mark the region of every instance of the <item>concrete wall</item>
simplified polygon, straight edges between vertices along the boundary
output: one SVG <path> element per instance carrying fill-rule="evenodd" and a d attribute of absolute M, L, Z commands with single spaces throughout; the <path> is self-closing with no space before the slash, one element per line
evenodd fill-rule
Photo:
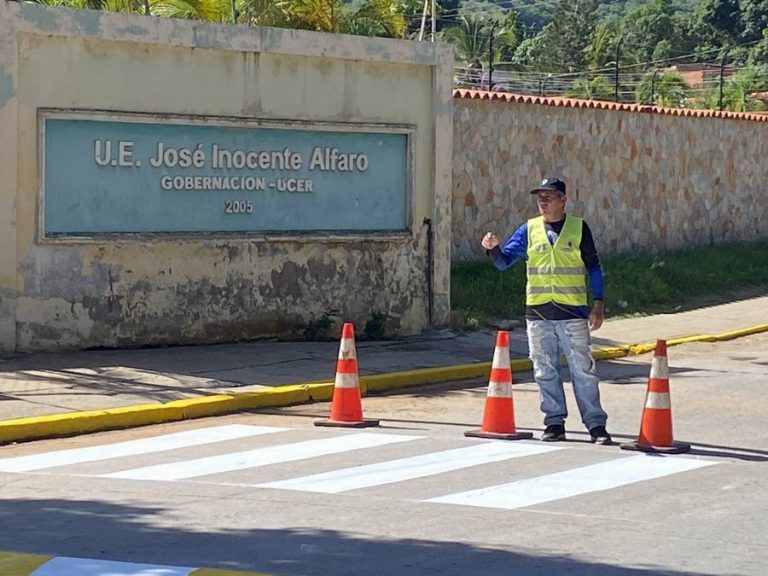
<path fill-rule="evenodd" d="M 449 316 L 450 196 L 452 129 L 451 52 L 445 45 L 211 24 L 1 2 L 0 7 L 0 279 L 0 350 L 6 353 L 22 350 L 226 341 L 255 337 L 296 335 L 297 328 L 331 308 L 360 329 L 375 311 L 389 314 L 388 329 L 401 334 L 419 333 L 430 325 L 446 324 Z M 265 234 L 206 236 L 161 235 L 50 241 L 38 234 L 41 197 L 38 112 L 42 109 L 185 115 L 192 117 L 305 121 L 309 123 L 405 125 L 413 128 L 409 230 L 397 233 L 359 234 Z M 431 220 L 434 230 L 434 252 L 430 267 L 425 219 Z"/>
<path fill-rule="evenodd" d="M 456 91 L 454 133 L 452 258 L 457 261 L 485 256 L 478 242 L 487 230 L 506 236 L 538 210 L 528 191 L 545 175 L 561 176 L 569 186 L 567 210 L 585 217 L 593 230 L 599 251 L 617 253 L 639 250 L 666 250 L 733 240 L 752 240 L 768 236 L 768 194 L 764 191 L 768 176 L 768 116 L 702 111 L 679 111 L 627 105 Z"/>

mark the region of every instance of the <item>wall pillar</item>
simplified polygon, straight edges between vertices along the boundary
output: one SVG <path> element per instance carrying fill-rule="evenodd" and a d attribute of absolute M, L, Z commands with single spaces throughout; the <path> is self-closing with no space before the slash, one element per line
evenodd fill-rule
<path fill-rule="evenodd" d="M 18 291 L 16 207 L 17 187 L 17 146 L 18 122 L 16 88 L 17 90 L 17 55 L 15 18 L 0 17 L 0 355 L 13 354 L 16 350 L 16 306 Z M 8 12 L 12 15 L 20 10 L 17 4 L 6 4 L 0 7 L 0 13 Z"/>

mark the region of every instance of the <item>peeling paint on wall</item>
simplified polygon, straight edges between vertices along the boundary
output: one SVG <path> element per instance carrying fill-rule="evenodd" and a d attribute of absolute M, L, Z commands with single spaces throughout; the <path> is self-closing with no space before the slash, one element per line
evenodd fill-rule
<path fill-rule="evenodd" d="M 0 109 L 12 98 L 14 91 L 13 79 L 6 71 L 3 65 L 0 63 Z"/>
<path fill-rule="evenodd" d="M 100 18 L 103 12 L 99 10 L 78 10 L 76 16 L 75 23 L 79 32 L 85 35 L 95 35 L 98 33 L 100 26 Z"/>
<path fill-rule="evenodd" d="M 109 245 L 87 249 L 65 246 L 43 246 L 33 249 L 22 267 L 23 297 L 18 316 L 20 324 L 19 348 L 93 346 L 104 347 L 234 341 L 265 337 L 300 338 L 307 322 L 329 310 L 338 311 L 339 317 L 363 326 L 375 312 L 388 314 L 390 329 L 410 333 L 421 331 L 427 304 L 425 240 L 405 238 L 397 242 L 364 242 L 362 250 L 352 249 L 348 243 L 327 244 L 321 247 L 306 243 L 295 245 L 220 241 L 196 246 L 185 242 L 172 253 L 143 242 L 132 246 Z"/>
<path fill-rule="evenodd" d="M 39 10 L 34 6 L 24 3 L 20 3 L 21 15 L 23 19 L 34 26 L 41 31 L 50 32 L 56 31 L 61 29 L 61 25 L 60 12 L 49 10 Z"/>

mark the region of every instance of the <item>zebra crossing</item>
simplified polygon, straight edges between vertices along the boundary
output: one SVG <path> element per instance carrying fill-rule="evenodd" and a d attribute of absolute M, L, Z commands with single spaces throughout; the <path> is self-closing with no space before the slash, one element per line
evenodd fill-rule
<path fill-rule="evenodd" d="M 716 461 L 687 456 L 651 456 L 643 454 L 624 455 L 608 450 L 580 451 L 587 463 L 552 471 L 552 455 L 577 452 L 566 444 L 545 444 L 534 441 L 483 441 L 405 434 L 395 431 L 355 431 L 299 430 L 279 427 L 230 424 L 169 433 L 145 438 L 3 458 L 0 451 L 0 473 L 69 475 L 105 478 L 117 481 L 188 482 L 228 486 L 247 486 L 256 489 L 306 492 L 334 495 L 373 488 L 384 491 L 423 478 L 445 478 L 449 480 L 409 490 L 407 499 L 427 503 L 502 509 L 519 509 L 600 491 L 619 489 L 626 485 L 649 481 L 714 465 Z M 525 463 L 517 477 L 508 482 L 494 483 L 487 467 L 507 464 L 511 460 Z M 286 478 L 279 465 L 293 463 Z M 461 483 L 451 473 L 464 471 Z M 398 498 L 401 492 L 392 490 L 391 497 Z M 152 457 L 156 463 L 146 464 L 146 457 Z M 541 474 L 540 467 L 550 472 Z"/>

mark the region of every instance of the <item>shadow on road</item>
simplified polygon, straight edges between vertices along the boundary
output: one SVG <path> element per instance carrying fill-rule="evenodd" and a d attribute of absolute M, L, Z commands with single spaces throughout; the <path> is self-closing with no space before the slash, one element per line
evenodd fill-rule
<path fill-rule="evenodd" d="M 651 565 L 643 568 L 616 566 L 590 562 L 564 555 L 542 555 L 514 550 L 512 546 L 504 550 L 473 546 L 464 543 L 409 539 L 393 540 L 355 536 L 332 530 L 294 528 L 209 531 L 197 526 L 190 530 L 162 526 L 175 512 L 161 507 L 128 506 L 88 500 L 13 499 L 0 502 L 3 529 L 0 535 L 0 549 L 16 551 L 129 562 L 187 566 L 203 566 L 234 570 L 252 570 L 283 576 L 377 576 L 442 574 L 448 576 L 521 574 L 527 576 L 547 576 L 561 574 L 572 576 L 694 576 L 698 573 L 665 570 Z"/>

